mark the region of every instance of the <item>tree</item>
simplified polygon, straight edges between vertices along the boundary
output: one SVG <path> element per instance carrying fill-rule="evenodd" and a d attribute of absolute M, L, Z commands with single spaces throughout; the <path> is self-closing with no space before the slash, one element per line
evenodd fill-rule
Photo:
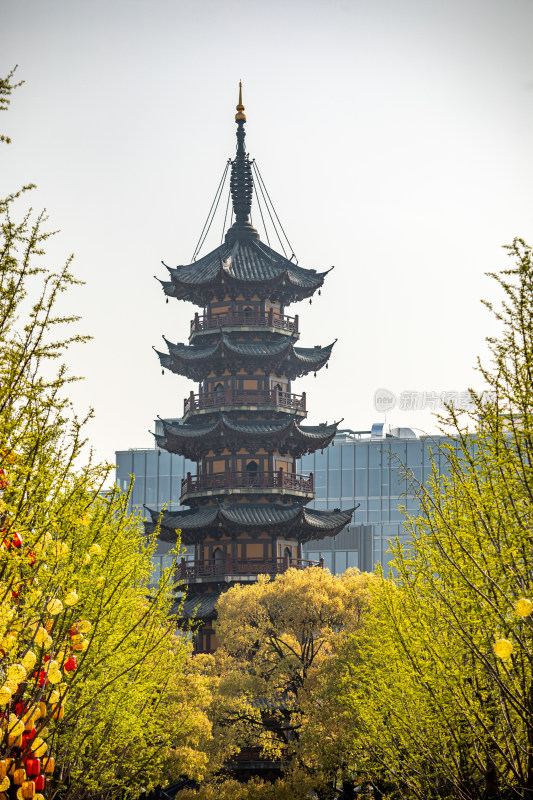
<path fill-rule="evenodd" d="M 49 237 L 45 216 L 27 212 L 15 223 L 12 212 L 20 192 L 0 201 L 0 711 L 0 790 L 19 800 L 61 793 L 62 798 L 93 794 L 110 796 L 137 793 L 181 775 L 200 777 L 205 761 L 198 744 L 210 733 L 204 710 L 208 701 L 206 678 L 190 658 L 190 646 L 184 637 L 175 635 L 175 622 L 169 615 L 171 600 L 171 573 L 167 573 L 156 590 L 149 590 L 153 542 L 145 542 L 140 520 L 127 514 L 127 497 L 114 490 L 102 496 L 101 490 L 114 467 L 94 463 L 85 451 L 84 427 L 87 420 L 75 417 L 66 393 L 73 378 L 61 362 L 72 345 L 87 341 L 75 328 L 78 316 L 57 314 L 59 297 L 77 282 L 70 270 L 71 259 L 57 272 L 42 266 L 45 245 Z M 0 84 L 0 107 L 5 108 L 15 86 L 12 74 Z"/>
<path fill-rule="evenodd" d="M 474 395 L 474 408 L 465 424 L 452 407 L 442 423 L 454 432 L 454 441 L 446 448 L 449 474 L 439 476 L 435 470 L 428 486 L 417 486 L 422 512 L 408 522 L 411 542 L 405 547 L 396 544 L 394 565 L 399 576 L 393 583 L 382 578 L 365 631 L 347 642 L 337 680 L 337 701 L 343 705 L 349 717 L 351 759 L 354 767 L 378 785 L 385 775 L 394 782 L 397 796 L 419 798 L 533 798 L 533 601 L 533 554 L 531 543 L 533 512 L 533 268 L 531 247 L 516 239 L 508 249 L 516 265 L 494 276 L 505 296 L 499 310 L 488 304 L 502 330 L 498 338 L 488 338 L 492 363 L 478 367 L 495 400 Z"/>
<path fill-rule="evenodd" d="M 220 645 L 215 654 L 214 670 L 216 686 L 212 709 L 214 738 L 210 752 L 210 773 L 216 776 L 225 764 L 246 748 L 253 748 L 254 757 L 283 761 L 286 774 L 282 781 L 275 784 L 277 794 L 271 795 L 272 784 L 253 784 L 253 797 L 306 797 L 311 789 L 334 783 L 336 767 L 324 769 L 320 763 L 311 761 L 303 743 L 320 700 L 315 694 L 320 666 L 330 659 L 339 640 L 348 632 L 359 628 L 367 611 L 371 575 L 352 570 L 337 578 L 325 570 L 313 568 L 305 570 L 290 569 L 272 580 L 262 575 L 252 586 L 237 585 L 222 595 L 217 605 L 216 632 Z M 199 797 L 208 797 L 225 791 L 231 797 L 232 782 L 218 783 L 203 785 Z M 235 783 L 235 798 L 240 796 Z"/>

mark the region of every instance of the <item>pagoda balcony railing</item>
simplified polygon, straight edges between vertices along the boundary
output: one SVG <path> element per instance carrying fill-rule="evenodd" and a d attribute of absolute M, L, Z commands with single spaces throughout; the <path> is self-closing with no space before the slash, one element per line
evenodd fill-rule
<path fill-rule="evenodd" d="M 228 388 L 219 391 L 201 394 L 190 393 L 189 397 L 184 400 L 184 415 L 191 411 L 208 409 L 223 405 L 265 405 L 304 411 L 306 410 L 306 394 L 299 395 L 274 389 L 265 391 L 239 390 Z"/>
<path fill-rule="evenodd" d="M 217 561 L 209 561 L 197 562 L 183 558 L 177 569 L 176 576 L 183 581 L 204 577 L 223 575 L 240 575 L 281 574 L 292 568 L 302 570 L 311 567 L 323 568 L 324 563 L 322 558 L 319 562 L 286 556 L 282 558 L 253 558 L 235 559 L 230 557 Z"/>
<path fill-rule="evenodd" d="M 220 327 L 243 327 L 247 326 L 256 327 L 271 327 L 286 331 L 298 333 L 298 315 L 292 317 L 276 313 L 272 308 L 267 312 L 254 312 L 250 313 L 242 312 L 228 312 L 224 314 L 216 315 L 202 315 L 196 314 L 190 325 L 191 334 L 195 332 L 207 330 Z"/>
<path fill-rule="evenodd" d="M 187 494 L 218 489 L 256 489 L 271 488 L 286 489 L 309 493 L 314 493 L 314 480 L 312 472 L 308 476 L 286 472 L 282 469 L 275 471 L 254 472 L 229 470 L 219 473 L 199 475 L 188 474 L 181 482 L 181 491 L 182 497 Z"/>

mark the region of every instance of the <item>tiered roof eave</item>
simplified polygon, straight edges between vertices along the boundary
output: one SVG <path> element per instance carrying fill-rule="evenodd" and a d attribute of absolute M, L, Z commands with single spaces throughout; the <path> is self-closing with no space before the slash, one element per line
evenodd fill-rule
<path fill-rule="evenodd" d="M 237 372 L 240 368 L 254 366 L 266 366 L 270 369 L 282 370 L 291 380 L 321 369 L 328 361 L 336 340 L 325 347 L 303 348 L 295 347 L 291 338 L 280 334 L 278 340 L 263 342 L 244 342 L 236 340 L 229 334 L 221 334 L 216 342 L 206 345 L 172 343 L 164 337 L 169 353 L 163 353 L 154 348 L 159 357 L 160 363 L 163 368 L 196 381 L 201 381 L 205 376 L 206 371 L 228 368 Z"/>
<path fill-rule="evenodd" d="M 227 448 L 231 453 L 242 447 L 274 447 L 282 453 L 288 453 L 293 457 L 298 458 L 303 454 L 326 448 L 331 443 L 341 421 L 313 426 L 300 425 L 294 415 L 287 415 L 283 418 L 274 420 L 235 420 L 223 414 L 217 420 L 207 423 L 180 425 L 161 419 L 164 433 L 154 435 L 157 446 L 169 452 L 182 455 L 191 460 L 199 460 L 207 451 L 220 452 Z"/>
<path fill-rule="evenodd" d="M 338 509 L 322 511 L 309 509 L 300 503 L 294 503 L 285 505 L 277 503 L 259 503 L 217 502 L 207 506 L 201 506 L 182 511 L 159 512 L 147 507 L 152 521 L 146 524 L 146 533 L 153 533 L 160 518 L 160 528 L 159 539 L 172 543 L 177 542 L 179 530 L 182 544 L 189 545 L 196 544 L 207 536 L 219 538 L 228 533 L 246 531 L 253 537 L 255 532 L 258 536 L 263 531 L 304 542 L 336 535 L 349 523 L 356 507 L 344 510 Z"/>
<path fill-rule="evenodd" d="M 330 270 L 320 273 L 313 269 L 304 269 L 258 240 L 249 239 L 232 243 L 225 242 L 202 258 L 188 265 L 183 265 L 173 268 L 163 264 L 168 269 L 171 281 L 160 281 L 166 295 L 191 302 L 201 307 L 211 300 L 222 295 L 251 297 L 259 289 L 273 300 L 281 302 L 284 306 L 311 297 L 323 284 L 326 276 Z"/>

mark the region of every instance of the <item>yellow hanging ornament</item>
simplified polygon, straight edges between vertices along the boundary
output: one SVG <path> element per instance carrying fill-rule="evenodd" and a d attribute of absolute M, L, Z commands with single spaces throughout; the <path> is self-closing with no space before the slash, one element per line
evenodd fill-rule
<path fill-rule="evenodd" d="M 506 659 L 510 657 L 513 650 L 513 646 L 510 640 L 504 639 L 500 639 L 495 642 L 493 646 L 493 650 L 496 656 L 502 659 Z"/>
<path fill-rule="evenodd" d="M 521 617 L 526 617 L 530 615 L 533 611 L 533 602 L 526 598 L 521 598 L 514 604 L 514 609 L 517 615 Z"/>

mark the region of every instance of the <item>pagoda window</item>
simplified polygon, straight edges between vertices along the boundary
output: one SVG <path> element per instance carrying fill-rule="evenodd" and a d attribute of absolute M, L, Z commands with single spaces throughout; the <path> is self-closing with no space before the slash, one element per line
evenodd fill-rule
<path fill-rule="evenodd" d="M 223 567 L 225 560 L 225 556 L 222 547 L 216 547 L 213 551 L 213 560 L 215 567 L 218 572 L 218 568 Z"/>
<path fill-rule="evenodd" d="M 248 306 L 244 308 L 243 313 L 245 317 L 246 318 L 250 318 L 253 314 L 253 309 Z"/>
<path fill-rule="evenodd" d="M 214 388 L 214 392 L 217 393 L 223 393 L 225 388 L 223 383 L 218 382 L 220 383 L 215 384 Z"/>
<path fill-rule="evenodd" d="M 257 461 L 252 460 L 247 463 L 245 468 L 248 475 L 251 480 L 257 479 L 259 471 L 259 466 Z"/>

